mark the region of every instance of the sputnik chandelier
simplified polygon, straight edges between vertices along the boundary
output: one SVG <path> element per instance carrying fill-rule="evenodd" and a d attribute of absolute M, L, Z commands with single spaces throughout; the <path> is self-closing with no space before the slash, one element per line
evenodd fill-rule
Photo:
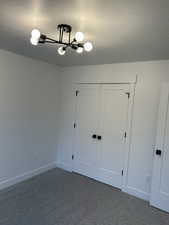
<path fill-rule="evenodd" d="M 78 53 L 80 54 L 81 53 L 85 50 L 85 51 L 90 52 L 93 48 L 93 46 L 91 42 L 87 41 L 88 42 L 83 42 L 84 38 L 84 34 L 82 32 L 78 32 L 76 33 L 74 38 L 71 40 L 71 36 L 72 28 L 70 25 L 64 24 L 59 24 L 57 27 L 58 39 L 56 40 L 53 39 L 46 36 L 46 35 L 39 33 L 41 32 L 37 29 L 33 29 L 31 33 L 31 37 L 30 41 L 32 45 L 44 44 L 46 43 L 55 44 L 59 44 L 58 52 L 60 55 L 64 55 L 66 52 L 68 48 L 70 48 L 74 50 Z"/>

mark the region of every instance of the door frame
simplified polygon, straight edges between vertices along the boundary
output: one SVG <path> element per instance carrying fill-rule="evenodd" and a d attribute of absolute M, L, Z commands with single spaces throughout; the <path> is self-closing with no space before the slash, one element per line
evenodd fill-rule
<path fill-rule="evenodd" d="M 169 104 L 169 83 L 165 83 L 163 84 L 162 85 L 160 99 L 158 114 L 158 119 L 156 137 L 156 142 L 153 157 L 153 161 L 152 178 L 150 196 L 150 205 L 154 206 L 158 208 L 161 208 L 159 201 L 157 195 L 158 197 L 159 192 L 158 192 L 160 188 L 157 184 L 159 184 L 161 179 L 161 169 L 163 157 L 163 153 L 165 138 L 167 117 Z M 158 149 L 162 150 L 162 154 L 161 157 L 156 157 L 155 154 L 156 149 Z"/>
<path fill-rule="evenodd" d="M 111 85 L 109 84 L 120 85 L 129 85 L 129 91 L 130 95 L 128 103 L 128 110 L 126 128 L 126 132 L 127 134 L 124 146 L 124 157 L 122 182 L 122 186 L 121 191 L 128 192 L 127 190 L 128 176 L 128 172 L 130 156 L 131 145 L 132 137 L 132 127 L 133 117 L 134 103 L 135 91 L 136 87 L 137 79 L 136 82 L 130 82 L 132 83 L 127 82 L 121 83 L 89 83 L 85 82 L 79 83 L 74 83 L 72 88 L 74 97 L 74 109 L 73 116 L 74 114 L 73 123 L 73 128 L 72 134 L 73 132 L 72 139 L 73 137 L 72 146 L 72 155 L 74 154 L 75 140 L 75 134 L 74 123 L 76 123 L 77 111 L 77 107 L 76 92 L 78 89 L 78 85 L 84 85 L 88 84 L 89 85 L 96 84 L 100 85 L 105 84 Z M 73 161 L 72 159 L 71 168 L 72 173 L 73 171 Z"/>

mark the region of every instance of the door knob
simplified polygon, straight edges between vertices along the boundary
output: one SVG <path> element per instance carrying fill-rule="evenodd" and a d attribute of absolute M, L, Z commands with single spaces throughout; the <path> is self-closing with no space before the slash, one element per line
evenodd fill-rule
<path fill-rule="evenodd" d="M 161 156 L 162 152 L 160 149 L 157 149 L 156 151 L 156 155 L 157 155 Z"/>
<path fill-rule="evenodd" d="M 102 138 L 99 134 L 97 137 L 98 140 L 101 140 Z"/>
<path fill-rule="evenodd" d="M 96 133 L 95 135 L 94 133 L 92 136 L 93 139 L 96 139 L 97 137 Z"/>

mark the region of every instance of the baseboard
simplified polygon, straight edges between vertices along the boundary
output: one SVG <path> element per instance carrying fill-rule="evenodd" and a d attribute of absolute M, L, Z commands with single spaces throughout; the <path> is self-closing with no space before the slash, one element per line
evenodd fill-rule
<path fill-rule="evenodd" d="M 122 191 L 129 194 L 144 200 L 149 201 L 149 194 L 141 190 L 128 186 L 124 188 L 123 189 Z M 67 171 L 72 172 L 72 165 L 68 163 L 60 162 L 56 162 L 56 166 L 59 168 L 63 169 Z"/>
<path fill-rule="evenodd" d="M 1 190 L 8 187 L 23 181 L 40 174 L 49 170 L 57 167 L 56 164 L 56 162 L 53 162 L 44 166 L 28 172 L 15 177 L 4 181 L 0 182 L 0 190 Z"/>
<path fill-rule="evenodd" d="M 60 162 L 56 162 L 56 167 L 60 168 L 67 171 L 72 172 L 72 165 L 71 165 L 67 163 Z"/>
<path fill-rule="evenodd" d="M 122 191 L 129 194 L 144 200 L 149 201 L 149 194 L 141 190 L 128 186 L 124 188 L 123 189 Z"/>

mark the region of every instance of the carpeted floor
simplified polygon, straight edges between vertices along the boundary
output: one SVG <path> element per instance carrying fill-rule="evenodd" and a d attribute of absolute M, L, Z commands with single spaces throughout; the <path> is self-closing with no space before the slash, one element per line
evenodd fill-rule
<path fill-rule="evenodd" d="M 4 190 L 0 192 L 0 225 L 169 225 L 169 214 L 163 212 L 159 210 L 149 206 L 147 202 L 128 195 L 116 189 L 104 184 L 97 182 L 93 180 L 73 173 L 69 173 L 59 169 L 54 169 L 31 179 Z"/>

